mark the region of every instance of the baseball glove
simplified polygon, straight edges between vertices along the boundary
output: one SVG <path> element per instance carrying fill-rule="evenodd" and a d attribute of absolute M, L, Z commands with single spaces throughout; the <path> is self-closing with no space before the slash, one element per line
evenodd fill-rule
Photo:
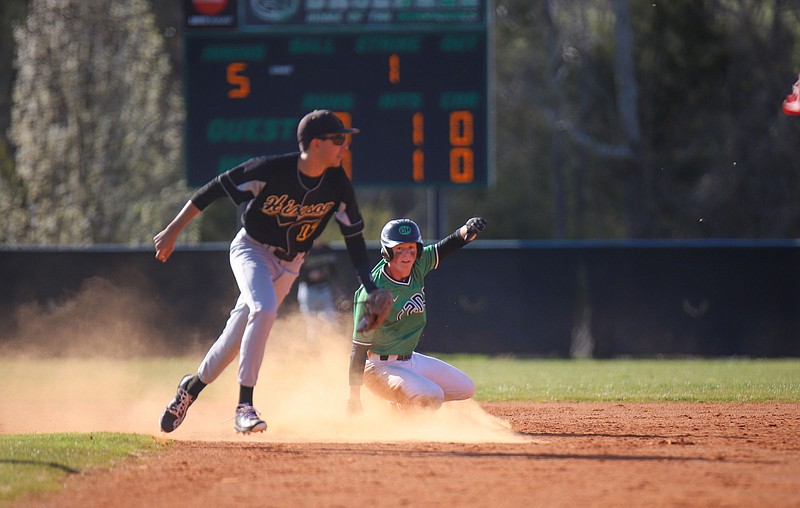
<path fill-rule="evenodd" d="M 393 299 L 390 291 L 385 289 L 378 289 L 368 294 L 366 302 L 366 313 L 359 322 L 357 329 L 358 332 L 367 332 L 378 328 L 384 321 L 388 315 L 393 305 Z"/>
<path fill-rule="evenodd" d="M 473 217 L 468 220 L 465 225 L 467 229 L 466 241 L 469 242 L 473 241 L 478 235 L 481 232 L 485 229 L 486 224 L 486 220 L 481 217 Z"/>

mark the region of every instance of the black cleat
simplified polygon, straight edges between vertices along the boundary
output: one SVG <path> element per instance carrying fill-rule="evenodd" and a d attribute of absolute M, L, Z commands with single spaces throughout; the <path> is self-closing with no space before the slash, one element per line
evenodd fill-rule
<path fill-rule="evenodd" d="M 187 391 L 187 387 L 192 376 L 187 374 L 181 380 L 178 386 L 177 393 L 174 399 L 167 405 L 162 414 L 160 420 L 160 426 L 163 432 L 169 433 L 178 428 L 184 419 L 190 405 L 194 402 L 195 398 Z"/>

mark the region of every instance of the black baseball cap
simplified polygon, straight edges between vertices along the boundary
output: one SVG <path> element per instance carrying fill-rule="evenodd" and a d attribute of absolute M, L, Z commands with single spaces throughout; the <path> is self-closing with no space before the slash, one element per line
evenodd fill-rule
<path fill-rule="evenodd" d="M 341 134 L 358 133 L 360 129 L 345 127 L 342 121 L 333 111 L 327 110 L 314 110 L 303 117 L 298 125 L 297 134 L 298 142 L 307 145 L 310 141 L 314 139 L 336 134 Z"/>

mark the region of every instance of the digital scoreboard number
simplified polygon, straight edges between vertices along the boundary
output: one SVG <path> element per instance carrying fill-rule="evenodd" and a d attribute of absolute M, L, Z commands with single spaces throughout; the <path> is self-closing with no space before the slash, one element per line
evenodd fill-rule
<path fill-rule="evenodd" d="M 362 130 L 351 137 L 350 152 L 343 165 L 356 186 L 487 186 L 491 181 L 491 128 L 489 86 L 489 43 L 487 31 L 445 22 L 438 26 L 379 29 L 362 26 L 344 29 L 282 30 L 187 30 L 184 40 L 187 172 L 190 186 L 198 186 L 252 156 L 297 151 L 296 124 L 304 114 L 315 109 L 329 109 L 338 113 L 346 123 Z M 475 11 L 483 5 L 473 2 Z"/>

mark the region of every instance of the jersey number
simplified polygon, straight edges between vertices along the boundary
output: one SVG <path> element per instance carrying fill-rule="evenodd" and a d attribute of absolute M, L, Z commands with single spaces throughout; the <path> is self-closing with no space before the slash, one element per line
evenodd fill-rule
<path fill-rule="evenodd" d="M 303 242 L 307 240 L 313 233 L 317 228 L 320 222 L 316 222 L 312 223 L 306 224 L 301 225 L 298 235 L 296 237 L 297 242 Z"/>

